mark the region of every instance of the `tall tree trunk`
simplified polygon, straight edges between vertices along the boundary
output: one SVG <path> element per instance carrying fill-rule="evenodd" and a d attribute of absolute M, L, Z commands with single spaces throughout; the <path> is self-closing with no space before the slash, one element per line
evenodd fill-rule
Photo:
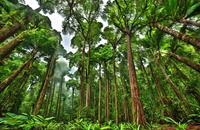
<path fill-rule="evenodd" d="M 5 58 L 9 56 L 14 49 L 23 41 L 24 33 L 19 34 L 16 38 L 15 38 L 5 45 L 0 48 L 0 61 L 1 61 Z"/>
<path fill-rule="evenodd" d="M 151 64 L 149 65 L 150 69 L 151 75 L 155 83 L 155 87 L 157 91 L 158 97 L 160 101 L 161 104 L 165 105 L 165 104 L 162 98 L 162 90 L 161 92 L 162 89 L 161 88 L 160 81 L 157 76 L 154 72 L 154 71 Z M 164 93 L 164 97 L 168 97 L 165 95 Z M 167 99 L 166 101 L 168 101 Z"/>
<path fill-rule="evenodd" d="M 55 80 L 53 78 L 54 72 L 56 61 L 56 59 L 55 59 L 53 65 L 52 66 L 52 70 L 50 74 L 50 80 L 49 78 L 50 83 L 48 87 L 47 99 L 46 103 L 47 102 L 45 109 L 47 109 L 45 111 L 45 115 L 48 116 L 50 111 L 50 107 L 51 107 L 54 94 L 55 84 L 54 86 Z M 56 58 L 57 55 L 55 53 L 54 55 L 56 55 L 55 58 Z"/>
<path fill-rule="evenodd" d="M 53 116 L 52 112 L 53 114 L 52 109 L 52 108 L 54 96 L 56 85 L 56 83 L 55 78 L 52 86 L 53 91 L 52 89 L 52 92 L 50 102 L 49 109 L 47 113 L 48 116 Z"/>
<path fill-rule="evenodd" d="M 80 107 L 79 111 L 80 111 L 79 113 L 80 115 L 83 107 L 84 101 L 84 83 L 85 85 L 84 81 L 85 75 L 84 77 L 85 67 L 85 43 L 84 43 L 82 51 L 82 62 L 80 66 Z"/>
<path fill-rule="evenodd" d="M 105 70 L 104 68 L 105 73 L 106 87 L 106 106 L 105 111 L 106 109 L 105 114 L 107 123 L 110 119 L 110 82 L 107 68 L 107 64 L 105 61 L 104 65 L 105 63 L 104 67 L 105 65 Z"/>
<path fill-rule="evenodd" d="M 178 88 L 170 78 L 163 67 L 159 64 L 160 65 L 158 65 L 167 82 L 168 82 L 171 88 L 174 92 L 177 97 L 180 101 L 184 105 L 183 110 L 185 113 L 185 114 L 189 114 L 187 113 L 191 110 L 190 109 L 189 110 L 190 106 L 185 96 L 181 94 L 181 93 Z"/>
<path fill-rule="evenodd" d="M 26 70 L 21 78 L 19 82 L 20 84 L 14 89 L 18 89 L 16 90 L 16 94 L 12 96 L 16 96 L 15 97 L 14 103 L 15 102 L 13 106 L 12 105 L 12 110 L 10 110 L 14 113 L 19 113 L 19 109 L 22 102 L 24 98 L 24 93 L 26 90 L 28 86 L 27 83 L 29 78 L 31 74 L 31 72 L 33 61 L 27 66 L 26 65 Z"/>
<path fill-rule="evenodd" d="M 32 12 L 28 11 L 27 10 L 25 17 L 21 20 L 23 21 L 18 22 L 18 21 L 14 23 L 11 27 L 5 26 L 4 27 L 0 29 L 0 42 L 3 42 L 4 41 L 11 36 L 12 36 L 20 30 L 23 29 L 24 26 L 29 25 L 27 24 L 31 21 L 32 17 Z M 41 10 L 40 6 L 39 8 L 34 11 L 39 11 L 40 8 Z M 16 14 L 20 15 L 19 13 Z"/>
<path fill-rule="evenodd" d="M 12 25 L 14 26 L 8 27 L 6 26 L 1 29 L 0 30 L 0 42 L 3 42 L 4 41 L 11 36 L 13 36 L 17 31 L 21 29 L 22 25 L 20 22 L 16 22 L 16 23 Z"/>
<path fill-rule="evenodd" d="M 127 93 L 126 88 L 126 84 L 122 76 L 121 79 L 122 84 L 123 98 L 123 107 L 124 115 L 124 119 L 127 123 L 129 120 L 129 116 L 128 103 Z"/>
<path fill-rule="evenodd" d="M 178 22 L 182 23 L 186 25 L 192 25 L 198 27 L 200 27 L 200 23 L 198 22 L 197 22 L 190 20 L 186 19 L 182 18 L 184 19 L 180 19 Z"/>
<path fill-rule="evenodd" d="M 155 22 L 153 25 L 153 26 L 166 33 L 178 39 L 188 43 L 191 44 L 191 45 L 196 47 L 200 49 L 200 39 L 194 38 L 190 36 L 183 33 L 179 32 L 167 27 L 167 26 L 162 25 L 159 23 Z"/>
<path fill-rule="evenodd" d="M 49 87 L 47 88 L 47 100 L 46 100 L 45 111 L 44 112 L 45 114 L 44 114 L 46 116 L 48 115 L 48 112 L 49 112 L 50 100 L 51 99 L 51 95 L 52 95 L 52 88 L 51 88 L 51 85 L 49 85 Z M 50 83 L 51 84 L 51 83 Z"/>
<path fill-rule="evenodd" d="M 93 117 L 94 117 L 93 121 L 97 121 L 98 119 L 98 108 L 97 99 L 98 99 L 96 95 L 97 92 L 96 92 L 94 88 L 93 95 L 94 93 L 93 100 L 93 105 L 94 113 Z"/>
<path fill-rule="evenodd" d="M 193 63 L 193 62 L 186 58 L 178 55 L 174 53 L 170 52 L 169 55 L 176 59 L 178 61 L 185 64 L 186 65 L 200 73 L 200 64 Z"/>
<path fill-rule="evenodd" d="M 115 123 L 118 124 L 119 122 L 118 106 L 118 87 L 116 75 L 116 71 L 115 58 L 115 47 L 113 47 L 113 61 L 112 59 L 113 65 L 113 73 L 114 87 L 114 97 L 115 101 L 114 99 L 115 103 Z"/>
<path fill-rule="evenodd" d="M 140 54 L 139 53 L 139 57 L 141 68 L 144 73 L 143 75 L 146 82 L 150 90 L 151 95 L 153 99 L 151 100 L 151 104 L 153 100 L 154 103 L 155 101 L 155 97 L 156 97 L 154 93 L 154 91 L 152 87 L 152 85 L 150 81 L 149 76 L 147 72 L 146 67 L 144 65 L 143 60 Z M 154 104 L 152 104 L 152 105 L 153 105 Z"/>
<path fill-rule="evenodd" d="M 75 88 L 73 86 L 72 90 L 72 94 L 71 105 L 73 111 L 74 109 L 74 94 Z"/>
<path fill-rule="evenodd" d="M 186 102 L 186 100 L 179 91 L 178 88 L 170 78 L 163 67 L 160 65 L 159 66 L 159 67 L 166 80 L 170 85 L 175 94 L 178 98 L 181 102 L 182 101 Z"/>
<path fill-rule="evenodd" d="M 160 104 L 168 106 L 168 109 L 162 112 L 163 114 L 163 112 L 167 114 L 166 116 L 172 116 L 173 114 L 172 115 L 172 110 L 170 109 L 171 101 L 167 96 L 166 90 L 163 90 L 162 86 L 161 85 L 159 76 L 154 72 L 157 72 L 153 69 L 152 64 L 149 65 L 150 69 L 150 72 L 154 82 L 155 82 L 155 87 L 158 94 L 158 99 L 159 97 Z"/>
<path fill-rule="evenodd" d="M 20 73 L 24 70 L 26 66 L 30 65 L 34 60 L 34 58 L 37 52 L 34 50 L 31 55 L 32 55 L 30 59 L 23 64 L 16 70 L 14 72 L 13 71 L 11 75 L 0 83 L 0 92 L 1 92 L 9 85 L 13 82 Z"/>
<path fill-rule="evenodd" d="M 58 93 L 57 103 L 56 108 L 56 117 L 59 121 L 60 115 L 60 114 L 62 107 L 61 109 L 62 99 L 62 92 L 64 77 L 64 75 L 61 75 L 61 79 L 59 88 Z"/>
<path fill-rule="evenodd" d="M 102 89 L 102 85 L 101 72 L 101 64 L 99 64 L 99 88 L 98 101 L 98 120 L 101 127 L 102 120 L 101 117 L 101 108 L 102 110 L 101 105 L 102 100 L 101 102 L 102 91 L 101 93 Z"/>
<path fill-rule="evenodd" d="M 132 102 L 133 118 L 133 122 L 134 120 L 137 124 L 144 125 L 145 125 L 146 121 L 143 109 L 143 107 L 140 100 L 139 90 L 136 76 L 135 66 L 133 60 L 132 52 L 131 41 L 131 35 L 129 31 L 127 29 L 126 39 L 127 37 L 127 45 L 128 51 L 127 49 L 128 53 L 127 51 L 128 59 L 128 64 L 129 76 L 130 84 L 131 94 Z"/>
<path fill-rule="evenodd" d="M 87 86 L 86 91 L 86 109 L 87 107 L 89 111 L 90 103 L 91 94 L 90 79 L 90 60 L 91 50 L 91 46 L 89 42 L 88 58 L 88 62 L 86 74 L 86 88 Z"/>
<path fill-rule="evenodd" d="M 48 102 L 48 106 L 46 107 L 48 107 L 46 112 L 46 116 L 50 116 L 50 114 L 49 114 L 51 110 L 51 106 L 53 101 L 54 92 L 55 86 L 55 81 L 53 80 L 51 84 L 49 90 L 50 88 L 49 98 L 46 100 L 50 100 Z"/>
<path fill-rule="evenodd" d="M 51 75 L 53 67 L 53 63 L 54 64 L 56 59 L 56 55 L 54 53 L 50 58 L 48 63 L 47 72 L 46 70 L 45 80 L 43 82 L 41 89 L 40 89 L 38 97 L 34 108 L 33 115 L 37 115 L 38 114 L 44 100 L 47 88 L 48 88 L 50 75 Z"/>

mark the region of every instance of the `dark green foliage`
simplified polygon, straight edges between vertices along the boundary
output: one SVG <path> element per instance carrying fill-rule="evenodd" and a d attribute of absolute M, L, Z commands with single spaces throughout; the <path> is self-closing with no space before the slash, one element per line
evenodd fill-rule
<path fill-rule="evenodd" d="M 64 130 L 65 128 L 64 124 L 60 123 L 57 123 L 54 119 L 54 117 L 45 118 L 39 115 L 35 116 L 24 113 L 20 115 L 17 115 L 13 113 L 6 113 L 5 116 L 0 118 L 0 129 L 11 129 L 15 130 L 20 129 L 27 130 L 38 129 L 55 130 L 59 129 Z"/>

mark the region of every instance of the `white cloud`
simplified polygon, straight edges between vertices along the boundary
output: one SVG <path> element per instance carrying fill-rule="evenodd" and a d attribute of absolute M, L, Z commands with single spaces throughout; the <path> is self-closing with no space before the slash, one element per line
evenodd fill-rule
<path fill-rule="evenodd" d="M 49 14 L 45 14 L 41 11 L 40 13 L 43 15 L 48 16 L 51 21 L 52 27 L 54 29 L 60 32 L 62 31 L 62 21 L 65 19 L 63 17 L 56 12 L 57 13 Z M 25 4 L 28 5 L 33 9 L 37 9 L 39 6 L 37 1 L 35 0 L 25 0 Z"/>
<path fill-rule="evenodd" d="M 66 50 L 68 51 L 66 52 L 73 52 L 73 53 L 77 50 L 75 49 L 74 49 L 70 46 L 71 42 L 72 37 L 73 39 L 73 35 L 63 35 L 62 33 L 62 37 L 63 41 L 61 43 L 65 49 Z"/>
<path fill-rule="evenodd" d="M 57 13 L 49 14 L 45 14 L 42 12 L 40 13 L 46 16 L 48 16 L 51 21 L 52 28 L 60 32 L 62 31 L 62 22 L 64 19 L 61 15 L 56 12 Z"/>
<path fill-rule="evenodd" d="M 39 6 L 38 2 L 35 0 L 24 0 L 26 5 L 28 5 L 33 9 L 37 9 Z"/>

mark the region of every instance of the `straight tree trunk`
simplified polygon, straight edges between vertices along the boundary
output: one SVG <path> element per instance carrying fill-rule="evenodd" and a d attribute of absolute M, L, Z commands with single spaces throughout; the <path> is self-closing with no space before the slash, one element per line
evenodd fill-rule
<path fill-rule="evenodd" d="M 8 43 L 0 48 L 0 61 L 1 61 L 5 58 L 9 56 L 14 49 L 23 41 L 24 33 L 23 32 L 20 34 Z"/>
<path fill-rule="evenodd" d="M 176 59 L 178 61 L 185 64 L 186 65 L 191 68 L 195 70 L 200 73 L 200 64 L 194 63 L 188 59 L 184 57 L 178 55 L 174 53 L 170 52 L 169 55 Z"/>
<path fill-rule="evenodd" d="M 55 115 L 58 120 L 58 114 L 60 110 L 59 109 L 61 96 L 61 88 L 63 83 L 63 79 L 61 79 L 59 89 L 57 95 L 58 95 L 57 98 L 56 104 Z"/>
<path fill-rule="evenodd" d="M 85 78 L 84 74 L 85 70 L 84 72 L 85 66 L 85 43 L 84 43 L 82 51 L 82 63 L 80 69 L 80 111 L 79 109 L 80 113 L 79 111 L 80 115 L 84 104 L 84 78 Z"/>
<path fill-rule="evenodd" d="M 144 73 L 144 75 L 143 75 L 146 82 L 150 90 L 151 95 L 153 99 L 152 98 L 151 104 L 153 100 L 153 103 L 155 101 L 155 97 L 156 97 L 154 93 L 154 91 L 151 84 L 148 73 L 147 72 L 146 67 L 144 65 L 143 60 L 140 54 L 139 53 L 139 57 L 141 68 Z"/>
<path fill-rule="evenodd" d="M 61 75 L 61 79 L 59 88 L 57 101 L 56 112 L 56 116 L 59 121 L 60 117 L 60 113 L 62 108 L 61 109 L 62 104 L 61 106 L 62 102 L 62 92 L 64 77 L 64 75 Z"/>
<path fill-rule="evenodd" d="M 16 32 L 22 28 L 22 24 L 20 22 L 16 22 L 13 26 L 9 27 L 6 26 L 1 29 L 0 30 L 0 42 L 3 42 L 4 41 L 11 36 L 13 36 Z"/>
<path fill-rule="evenodd" d="M 107 68 L 107 64 L 105 61 L 104 65 L 105 63 L 105 70 L 104 68 L 105 72 L 106 88 L 106 106 L 105 111 L 106 109 L 105 114 L 107 123 L 110 119 L 110 84 L 108 72 Z"/>
<path fill-rule="evenodd" d="M 50 114 L 49 114 L 51 110 L 51 106 L 53 101 L 54 92 L 55 86 L 55 81 L 53 80 L 51 84 L 50 89 L 49 98 L 46 100 L 50 100 L 48 102 L 48 107 L 46 112 L 46 116 L 50 116 Z"/>
<path fill-rule="evenodd" d="M 151 64 L 150 65 L 149 64 L 150 68 L 151 75 L 155 83 L 155 87 L 157 91 L 159 100 L 160 100 L 161 104 L 165 105 L 164 100 L 163 102 L 162 95 L 161 86 L 159 81 L 160 81 L 157 76 L 154 72 L 154 71 Z M 166 95 L 163 96 L 166 97 Z"/>
<path fill-rule="evenodd" d="M 151 76 L 152 76 L 154 83 L 155 81 L 155 86 L 158 94 L 159 100 L 162 105 L 164 105 L 168 106 L 168 110 L 167 110 L 163 112 L 167 114 L 167 116 L 171 116 L 173 115 L 172 112 L 174 110 L 170 109 L 170 104 L 171 106 L 172 102 L 167 96 L 166 90 L 163 89 L 161 85 L 159 76 L 154 72 L 156 72 L 153 68 L 151 63 L 149 67 L 150 67 Z"/>
<path fill-rule="evenodd" d="M 113 73 L 114 87 L 114 97 L 115 101 L 114 99 L 115 103 L 115 123 L 118 124 L 119 122 L 118 106 L 118 87 L 116 75 L 116 71 L 115 58 L 115 46 L 113 49 Z"/>
<path fill-rule="evenodd" d="M 129 116 L 128 103 L 127 93 L 126 89 L 126 85 L 124 80 L 121 76 L 122 87 L 123 95 L 123 107 L 124 115 L 124 119 L 127 123 L 129 120 Z"/>
<path fill-rule="evenodd" d="M 47 98 L 45 108 L 44 114 L 45 113 L 44 115 L 47 116 L 49 111 L 50 101 L 51 97 L 52 93 L 51 95 L 52 91 L 51 85 L 50 84 L 47 90 Z"/>
<path fill-rule="evenodd" d="M 167 26 L 162 25 L 159 23 L 154 23 L 153 26 L 166 33 L 178 39 L 188 43 L 195 47 L 199 48 L 200 50 L 200 39 L 196 38 L 194 38 L 186 34 L 179 32 L 167 27 Z"/>
<path fill-rule="evenodd" d="M 50 75 L 51 75 L 53 67 L 54 62 L 55 64 L 56 57 L 54 53 L 50 58 L 47 69 L 45 79 L 43 82 L 42 86 L 39 93 L 36 103 L 34 108 L 33 115 L 37 115 L 38 114 L 44 100 L 47 88 L 48 88 Z"/>
<path fill-rule="evenodd" d="M 53 84 L 52 89 L 53 89 L 52 92 L 51 96 L 49 109 L 47 113 L 48 116 L 53 116 L 52 112 L 53 114 L 52 109 L 52 108 L 54 96 L 56 84 L 55 78 Z"/>
<path fill-rule="evenodd" d="M 101 72 L 101 66 L 99 63 L 99 88 L 98 101 L 98 120 L 101 127 L 102 120 L 101 117 L 101 112 L 102 111 L 101 108 L 102 110 L 101 105 L 102 100 L 101 102 L 102 91 L 101 93 L 102 89 L 102 85 Z"/>
<path fill-rule="evenodd" d="M 143 107 L 140 100 L 139 90 L 136 76 L 135 66 L 133 60 L 132 52 L 131 41 L 131 35 L 129 31 L 127 30 L 126 29 L 127 33 L 126 35 L 127 41 L 127 45 L 128 51 L 127 49 L 128 53 L 127 51 L 128 59 L 128 64 L 129 78 L 130 82 L 131 96 L 132 102 L 133 118 L 133 122 L 134 120 L 136 124 L 145 125 L 146 121 L 144 113 Z"/>
<path fill-rule="evenodd" d="M 97 99 L 98 99 L 96 95 L 96 91 L 94 89 L 93 94 L 94 94 L 93 99 L 93 103 L 94 115 L 93 114 L 94 120 L 93 121 L 99 120 L 98 119 L 98 108 Z"/>
<path fill-rule="evenodd" d="M 11 75 L 0 83 L 0 92 L 1 92 L 9 85 L 13 82 L 20 73 L 24 70 L 26 66 L 30 65 L 32 63 L 37 52 L 35 51 L 33 51 L 31 55 L 32 55 L 30 59 L 23 64 L 16 70 L 14 72 L 13 71 Z"/>
<path fill-rule="evenodd" d="M 72 94 L 71 105 L 73 111 L 74 109 L 74 94 L 75 88 L 73 86 L 72 90 Z"/>
<path fill-rule="evenodd" d="M 86 109 L 87 107 L 89 111 L 90 103 L 91 94 L 90 79 L 90 60 L 91 50 L 90 43 L 89 43 L 88 58 L 88 62 L 86 76 L 86 88 L 87 86 L 86 91 Z"/>

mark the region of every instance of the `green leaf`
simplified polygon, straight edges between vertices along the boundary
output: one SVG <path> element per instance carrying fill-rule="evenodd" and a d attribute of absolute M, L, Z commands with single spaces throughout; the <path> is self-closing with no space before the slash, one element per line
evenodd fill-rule
<path fill-rule="evenodd" d="M 199 15 L 199 12 L 197 12 L 200 7 L 200 2 L 199 2 L 195 4 L 188 9 L 185 16 L 186 18 L 191 17 L 193 17 L 191 16 L 196 14 L 194 13 L 198 13 Z"/>

